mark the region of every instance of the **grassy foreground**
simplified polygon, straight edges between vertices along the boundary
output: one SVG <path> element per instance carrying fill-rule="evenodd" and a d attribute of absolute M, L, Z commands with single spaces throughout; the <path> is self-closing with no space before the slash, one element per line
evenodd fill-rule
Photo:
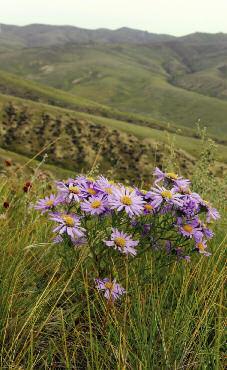
<path fill-rule="evenodd" d="M 0 243 L 1 247 L 0 270 L 0 289 L 1 293 L 0 312 L 0 368 L 5 369 L 183 369 L 224 369 L 224 249 L 226 238 L 224 231 L 226 227 L 224 203 L 220 197 L 221 187 L 217 188 L 215 178 L 208 181 L 209 171 L 201 172 L 201 167 L 207 164 L 203 158 L 195 171 L 194 183 L 196 188 L 206 194 L 222 213 L 222 218 L 216 229 L 216 235 L 210 247 L 213 253 L 209 258 L 198 256 L 189 263 L 183 261 L 166 265 L 166 258 L 154 252 L 144 256 L 143 263 L 130 265 L 126 262 L 122 267 L 125 274 L 126 287 L 130 284 L 131 289 L 123 302 L 116 305 L 108 312 L 103 298 L 94 292 L 89 280 L 89 272 L 84 268 L 83 261 L 86 255 L 82 252 L 77 260 L 73 254 L 67 266 L 62 248 L 51 243 L 51 227 L 44 217 L 29 207 L 31 203 L 51 192 L 53 184 L 39 171 L 29 178 L 24 172 L 24 168 L 15 170 L 9 167 L 2 171 L 0 179 L 0 205 L 1 209 L 0 222 Z M 26 193 L 23 189 L 28 180 L 32 182 L 32 188 Z M 9 202 L 9 208 L 2 207 L 5 201 Z M 85 288 L 86 295 L 77 294 Z M 209 189 L 203 185 L 209 183 Z"/>

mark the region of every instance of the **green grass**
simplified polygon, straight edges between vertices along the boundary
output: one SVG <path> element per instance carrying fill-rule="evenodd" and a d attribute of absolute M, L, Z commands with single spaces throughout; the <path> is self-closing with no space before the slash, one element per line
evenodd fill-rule
<path fill-rule="evenodd" d="M 13 368 L 38 369 L 60 368 L 65 369 L 147 369 L 172 369 L 224 369 L 224 301 L 224 255 L 226 218 L 222 219 L 216 229 L 216 236 L 210 247 L 214 254 L 209 258 L 198 256 L 189 264 L 178 261 L 167 266 L 165 257 L 157 257 L 156 253 L 149 253 L 138 263 L 130 264 L 126 262 L 123 267 L 124 279 L 129 288 L 129 293 L 123 303 L 117 305 L 108 312 L 102 298 L 94 294 L 90 271 L 84 264 L 86 250 L 81 251 L 80 255 L 69 254 L 71 268 L 67 267 L 64 257 L 65 250 L 52 244 L 52 228 L 46 218 L 29 208 L 30 203 L 47 194 L 50 183 L 39 178 L 34 179 L 31 193 L 25 194 L 22 189 L 26 177 L 9 169 L 8 176 L 0 176 L 0 202 L 8 200 L 11 207 L 7 210 L 1 209 L 0 226 L 0 272 L 1 276 L 0 285 L 1 296 L 0 309 L 0 368 L 5 369 Z M 212 200 L 224 215 L 226 211 L 217 191 L 211 188 Z"/>

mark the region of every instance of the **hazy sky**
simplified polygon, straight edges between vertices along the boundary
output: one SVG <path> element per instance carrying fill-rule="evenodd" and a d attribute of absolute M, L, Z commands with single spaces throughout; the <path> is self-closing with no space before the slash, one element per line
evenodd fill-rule
<path fill-rule="evenodd" d="M 124 26 L 141 29 L 157 33 L 167 33 L 177 35 L 181 35 L 191 33 L 196 31 L 209 32 L 227 32 L 227 0 L 1 0 L 0 17 L 0 23 L 14 24 L 23 25 L 33 23 L 64 24 L 68 24 L 86 28 L 95 28 L 104 27 L 114 29 Z"/>

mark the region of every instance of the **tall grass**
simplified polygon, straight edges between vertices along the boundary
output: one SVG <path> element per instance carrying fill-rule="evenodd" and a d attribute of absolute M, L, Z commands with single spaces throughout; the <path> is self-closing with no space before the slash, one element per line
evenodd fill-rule
<path fill-rule="evenodd" d="M 224 191 L 221 184 L 214 182 L 201 181 L 201 171 L 194 180 L 196 187 L 202 186 L 205 194 L 208 190 L 224 215 L 216 228 L 216 236 L 212 242 L 211 249 L 213 253 L 211 257 L 196 256 L 190 263 L 184 261 L 167 264 L 165 258 L 157 252 L 144 256 L 142 261 L 130 263 L 126 260 L 122 267 L 127 291 L 126 299 L 107 310 L 105 301 L 93 288 L 89 275 L 89 270 L 85 268 L 83 262 L 87 249 L 79 257 L 73 250 L 71 256 L 66 260 L 61 246 L 53 245 L 51 241 L 51 228 L 45 217 L 38 214 L 28 205 L 39 197 L 43 197 L 52 185 L 49 181 L 34 177 L 32 181 L 33 185 L 28 194 L 23 191 L 24 184 L 27 178 L 21 173 L 8 170 L 0 176 L 0 202 L 9 201 L 9 209 L 1 208 L 0 223 L 0 289 L 1 293 L 0 310 L 0 365 L 1 369 L 139 369 L 224 369 L 224 255 L 226 239 L 225 230 L 226 224 L 224 203 L 220 194 Z M 204 179 L 209 173 L 203 173 Z"/>

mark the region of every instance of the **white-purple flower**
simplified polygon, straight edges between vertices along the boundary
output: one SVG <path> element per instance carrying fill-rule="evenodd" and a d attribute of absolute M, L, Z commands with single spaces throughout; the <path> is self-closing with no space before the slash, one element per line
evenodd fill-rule
<path fill-rule="evenodd" d="M 71 201 L 80 202 L 84 195 L 83 195 L 81 187 L 77 182 L 76 180 L 70 179 L 65 183 L 63 182 L 58 182 L 57 185 L 57 187 L 62 197 L 69 202 Z"/>
<path fill-rule="evenodd" d="M 207 222 L 211 222 L 211 220 L 216 220 L 220 218 L 220 215 L 216 208 L 212 207 L 212 206 L 209 202 L 202 200 L 201 199 L 201 204 L 202 208 L 204 208 L 206 210 L 207 214 L 206 218 Z"/>
<path fill-rule="evenodd" d="M 126 292 L 125 290 L 120 284 L 116 283 L 116 282 L 115 278 L 112 282 L 109 278 L 105 278 L 103 279 L 95 279 L 96 285 L 96 289 L 97 289 L 104 292 L 104 296 L 108 301 L 113 302 Z"/>
<path fill-rule="evenodd" d="M 108 179 L 103 176 L 99 176 L 96 181 L 97 188 L 106 195 L 108 196 L 113 194 L 113 191 L 115 187 L 113 183 L 109 182 Z"/>
<path fill-rule="evenodd" d="M 79 217 L 73 214 L 65 214 L 57 213 L 55 214 L 53 213 L 50 218 L 51 220 L 56 222 L 60 224 L 52 231 L 61 234 L 65 234 L 69 235 L 72 240 L 74 240 L 78 238 L 84 237 L 86 229 L 82 228 L 80 222 Z"/>
<path fill-rule="evenodd" d="M 157 208 L 164 204 L 169 204 L 173 206 L 180 207 L 183 205 L 182 196 L 181 194 L 175 193 L 174 189 L 166 189 L 165 187 L 161 187 L 157 185 L 156 184 L 156 188 L 152 188 L 145 196 L 146 199 L 151 199 L 152 201 L 150 202 L 154 208 Z"/>
<path fill-rule="evenodd" d="M 132 239 L 132 236 L 113 228 L 111 236 L 111 240 L 105 241 L 104 241 L 107 246 L 112 247 L 117 250 L 124 254 L 129 255 L 136 256 L 137 252 L 135 248 L 138 245 L 139 241 L 135 240 Z"/>
<path fill-rule="evenodd" d="M 102 194 L 98 194 L 100 195 L 89 197 L 86 201 L 86 198 L 81 204 L 81 210 L 92 215 L 100 215 L 106 212 L 107 211 L 108 203 L 106 197 Z"/>
<path fill-rule="evenodd" d="M 196 244 L 196 249 L 199 253 L 205 255 L 205 256 L 209 256 L 212 254 L 206 250 L 207 248 L 207 242 L 205 241 L 201 241 L 197 243 Z"/>
<path fill-rule="evenodd" d="M 187 187 L 190 185 L 190 181 L 187 179 L 182 178 L 184 177 L 179 177 L 178 174 L 177 174 L 173 172 L 165 172 L 161 171 L 157 166 L 153 174 L 156 178 L 155 182 L 154 183 L 156 184 L 161 181 L 163 181 L 167 184 L 172 183 L 179 187 Z"/>
<path fill-rule="evenodd" d="M 183 220 L 182 218 L 178 218 L 177 223 L 179 231 L 182 235 L 188 238 L 193 238 L 196 242 L 200 242 L 201 241 L 203 237 L 203 233 L 200 226 L 199 222 L 197 218 L 189 220 Z"/>
<path fill-rule="evenodd" d="M 60 196 L 56 196 L 52 194 L 49 197 L 47 196 L 43 199 L 38 200 L 38 201 L 34 207 L 37 210 L 43 211 L 41 212 L 44 213 L 48 211 L 53 210 L 53 208 L 57 206 L 58 204 L 62 202 L 62 198 Z"/>
<path fill-rule="evenodd" d="M 95 182 L 91 180 L 87 179 L 86 181 L 81 182 L 81 189 L 82 193 L 84 196 L 85 197 L 95 196 L 99 194 L 100 192 L 100 190 Z"/>
<path fill-rule="evenodd" d="M 113 194 L 108 197 L 109 203 L 111 209 L 115 209 L 119 212 L 124 210 L 130 217 L 137 216 L 143 213 L 143 206 L 145 202 L 143 201 L 142 197 L 136 194 L 136 190 L 132 190 L 128 188 L 122 186 L 122 187 L 114 189 Z"/>

